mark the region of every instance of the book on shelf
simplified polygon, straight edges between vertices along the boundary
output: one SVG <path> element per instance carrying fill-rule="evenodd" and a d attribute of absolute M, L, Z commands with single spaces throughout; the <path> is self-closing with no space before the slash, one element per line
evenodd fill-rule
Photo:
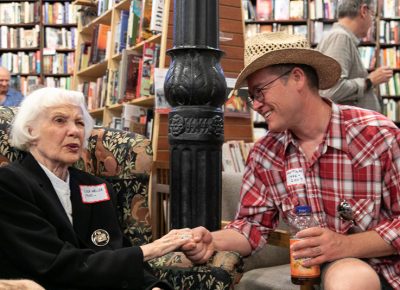
<path fill-rule="evenodd" d="M 250 118 L 251 116 L 249 107 L 247 103 L 247 98 L 248 94 L 246 89 L 233 90 L 236 79 L 234 78 L 226 78 L 227 88 L 226 97 L 227 99 L 224 105 L 224 115 L 230 117 Z"/>
<path fill-rule="evenodd" d="M 307 1 L 299 0 L 291 0 L 289 3 L 289 19 L 305 19 L 307 16 L 307 12 L 306 14 L 307 8 Z"/>
<path fill-rule="evenodd" d="M 258 21 L 271 20 L 273 19 L 273 1 L 271 0 L 257 0 L 256 3 L 256 18 Z"/>
<path fill-rule="evenodd" d="M 162 31 L 163 18 L 164 4 L 164 0 L 153 0 L 152 7 L 152 11 L 150 21 L 150 30 L 154 33 L 161 33 Z"/>
<path fill-rule="evenodd" d="M 141 13 L 142 0 L 132 0 L 130 4 L 130 10 L 128 21 L 128 27 L 127 32 L 128 44 L 129 46 L 133 46 L 137 43 L 137 39 L 139 30 Z"/>
<path fill-rule="evenodd" d="M 138 43 L 146 39 L 147 39 L 153 35 L 152 31 L 150 30 L 150 26 L 152 10 L 152 4 L 153 0 L 142 0 L 141 9 L 141 16 L 139 20 L 139 26 L 137 38 L 136 43 Z"/>
<path fill-rule="evenodd" d="M 154 68 L 155 64 L 155 60 L 158 59 L 157 55 L 159 52 L 159 44 L 151 42 L 146 42 L 143 46 L 142 58 L 139 64 L 138 75 L 138 80 L 136 90 L 136 97 L 147 97 L 151 95 L 152 79 L 152 75 L 151 73 Z"/>
<path fill-rule="evenodd" d="M 246 161 L 249 153 L 254 144 L 255 143 L 246 143 L 242 140 L 231 140 L 223 143 L 222 148 L 222 166 L 224 172 L 239 173 L 243 173 L 245 168 Z"/>
<path fill-rule="evenodd" d="M 127 44 L 127 31 L 128 27 L 129 11 L 125 10 L 122 10 L 120 16 L 120 20 L 117 26 L 117 32 L 116 37 L 115 48 L 114 52 L 119 54 L 122 50 L 126 48 Z"/>
<path fill-rule="evenodd" d="M 117 102 L 119 103 L 128 101 L 134 99 L 136 94 L 136 88 L 138 77 L 139 64 L 141 61 L 141 56 L 135 51 L 127 50 L 125 48 L 122 52 L 121 60 L 119 65 L 119 69 L 118 94 L 118 98 Z"/>
<path fill-rule="evenodd" d="M 122 122 L 122 118 L 120 117 L 114 117 L 116 116 L 112 117 L 111 123 L 109 125 L 110 128 L 115 129 L 121 130 L 123 129 Z"/>
<path fill-rule="evenodd" d="M 80 52 L 78 63 L 78 71 L 81 70 L 82 70 L 88 67 L 91 53 L 91 48 L 92 50 L 91 43 L 89 42 L 84 42 L 80 44 L 81 49 L 80 50 L 81 54 Z"/>
<path fill-rule="evenodd" d="M 152 126 L 152 110 L 148 108 L 143 107 L 131 104 L 123 104 L 122 112 L 121 117 L 123 130 L 127 130 L 133 132 L 149 137 L 149 134 L 151 134 Z"/>
<path fill-rule="evenodd" d="M 274 1 L 274 19 L 277 20 L 285 20 L 289 19 L 289 0 L 280 0 L 278 1 Z"/>
<path fill-rule="evenodd" d="M 92 41 L 91 46 L 92 46 L 90 58 L 90 64 L 95 64 L 104 61 L 107 57 L 106 53 L 108 49 L 107 45 L 107 41 L 109 34 L 110 29 L 111 31 L 111 26 L 109 25 L 104 24 L 100 23 L 95 26 L 92 37 Z"/>
<path fill-rule="evenodd" d="M 155 112 L 162 114 L 167 114 L 171 111 L 171 107 L 167 101 L 165 97 L 164 88 L 164 84 L 165 80 L 168 70 L 168 68 L 155 68 L 154 72 L 154 76 L 155 98 Z"/>

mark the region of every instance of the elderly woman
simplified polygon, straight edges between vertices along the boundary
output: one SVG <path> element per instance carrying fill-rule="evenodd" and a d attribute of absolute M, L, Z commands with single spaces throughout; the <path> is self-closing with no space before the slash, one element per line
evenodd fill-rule
<path fill-rule="evenodd" d="M 77 92 L 54 88 L 43 88 L 34 91 L 23 101 L 12 126 L 11 135 L 11 143 L 16 147 L 27 152 L 25 158 L 0 169 L 0 278 L 26 278 L 34 280 L 48 289 L 85 289 L 89 288 L 104 289 L 171 289 L 168 284 L 158 280 L 146 271 L 144 261 L 163 255 L 178 248 L 190 240 L 189 230 L 172 231 L 160 239 L 152 243 L 138 247 L 127 245 L 120 229 L 116 214 L 115 195 L 111 186 L 101 179 L 71 167 L 80 157 L 94 124 L 85 106 L 83 94 Z M 84 202 L 89 198 L 98 202 Z M 176 238 L 178 232 L 181 238 Z"/>

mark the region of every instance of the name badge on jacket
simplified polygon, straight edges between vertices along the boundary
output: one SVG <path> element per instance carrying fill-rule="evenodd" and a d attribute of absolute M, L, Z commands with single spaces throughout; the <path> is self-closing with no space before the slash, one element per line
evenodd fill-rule
<path fill-rule="evenodd" d="M 83 203 L 88 203 L 88 204 L 101 202 L 105 201 L 110 200 L 110 197 L 105 183 L 97 185 L 80 185 L 80 190 Z"/>

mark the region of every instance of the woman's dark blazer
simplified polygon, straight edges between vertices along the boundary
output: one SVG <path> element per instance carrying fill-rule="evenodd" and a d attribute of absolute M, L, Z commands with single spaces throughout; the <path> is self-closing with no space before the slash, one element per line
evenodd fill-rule
<path fill-rule="evenodd" d="M 109 184 L 107 184 L 110 200 L 89 204 L 83 203 L 79 185 L 96 185 L 106 183 L 102 179 L 73 168 L 69 168 L 73 222 L 73 226 L 69 220 L 49 179 L 32 155 L 28 154 L 25 158 L 0 169 L 0 278 L 29 278 L 36 281 L 48 289 L 140 289 L 151 288 L 156 285 L 162 288 L 169 289 L 168 285 L 160 282 L 146 271 L 142 252 L 139 247 L 123 247 L 123 236 L 116 216 L 115 205 L 115 194 Z M 105 246 L 96 246 L 91 240 L 92 233 L 98 229 L 106 230 L 110 236 L 110 242 Z"/>

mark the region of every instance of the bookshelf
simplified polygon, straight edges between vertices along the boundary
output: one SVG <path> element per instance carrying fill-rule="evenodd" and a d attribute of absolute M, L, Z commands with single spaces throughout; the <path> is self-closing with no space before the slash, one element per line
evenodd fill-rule
<path fill-rule="evenodd" d="M 291 33 L 304 35 L 309 41 L 312 47 L 316 47 L 323 33 L 331 28 L 336 19 L 335 13 L 337 5 L 337 0 L 243 0 L 243 10 L 245 22 L 245 33 L 246 37 L 265 31 L 284 31 Z M 385 0 L 378 0 L 378 5 L 374 28 L 368 36 L 361 41 L 359 48 L 360 54 L 366 68 L 370 71 L 379 66 L 386 65 L 393 68 L 394 76 L 387 84 L 383 84 L 376 88 L 383 100 L 383 113 L 400 125 L 400 11 L 396 5 L 397 1 Z M 268 9 L 268 12 L 261 9 Z"/>
<path fill-rule="evenodd" d="M 12 82 L 25 96 L 30 85 L 39 83 L 49 86 L 70 88 L 73 71 L 75 50 L 76 16 L 75 9 L 71 4 L 72 0 L 14 0 L 12 1 L 1 1 L 0 6 L 1 13 L 0 18 L 0 63 L 11 72 Z"/>
<path fill-rule="evenodd" d="M 90 110 L 92 116 L 103 126 L 112 126 L 114 120 L 123 114 L 125 104 L 136 105 L 153 110 L 152 141 L 154 156 L 154 160 L 167 162 L 169 158 L 168 129 L 168 114 L 159 112 L 155 108 L 155 102 L 154 91 L 147 95 L 137 92 L 133 98 L 126 98 L 121 101 L 119 97 L 115 103 L 114 74 L 123 66 L 124 52 L 113 50 L 113 45 L 117 42 L 118 30 L 124 11 L 132 11 L 131 0 L 122 0 L 117 3 L 108 2 L 109 8 L 99 13 L 99 6 L 91 6 L 93 2 L 79 0 L 74 2 L 84 10 L 86 15 L 90 15 L 95 11 L 96 15 L 84 23 L 78 20 L 78 32 L 76 53 L 78 57 L 74 69 L 73 89 L 82 89 L 84 83 L 92 82 L 97 84 L 99 77 L 105 87 L 100 91 L 105 91 L 104 102 L 100 101 L 101 105 Z M 243 50 L 244 44 L 242 11 L 241 0 L 219 0 L 220 27 L 220 49 L 226 53 L 221 62 L 226 77 L 235 78 L 243 67 Z M 162 18 L 158 21 L 161 31 L 145 37 L 141 41 L 128 43 L 125 51 L 143 58 L 143 51 L 153 44 L 158 46 L 159 56 L 155 62 L 159 68 L 168 68 L 170 59 L 166 56 L 166 51 L 172 47 L 173 41 L 173 6 L 170 0 L 163 0 L 163 9 Z M 110 29 L 105 56 L 102 60 L 82 67 L 80 59 L 88 48 L 85 44 L 92 42 L 94 30 L 98 24 L 110 25 Z M 246 142 L 253 142 L 252 123 L 251 118 L 225 117 L 225 140 L 242 140 Z M 151 4 L 160 6 L 160 0 L 153 0 Z M 127 32 L 129 38 L 130 32 Z M 121 79 L 120 75 L 117 79 Z"/>

